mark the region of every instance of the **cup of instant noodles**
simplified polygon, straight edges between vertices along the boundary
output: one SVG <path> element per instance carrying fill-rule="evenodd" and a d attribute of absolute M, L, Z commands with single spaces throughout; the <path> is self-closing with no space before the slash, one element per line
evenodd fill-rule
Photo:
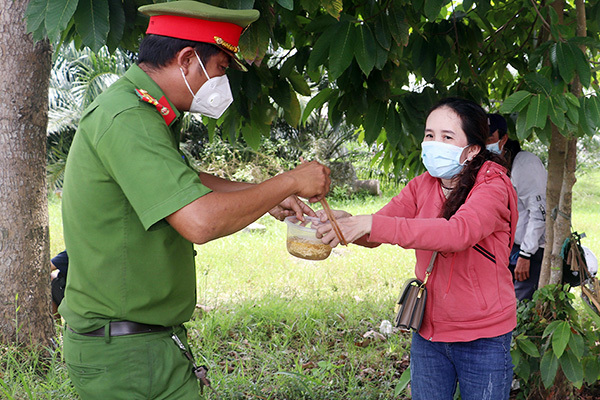
<path fill-rule="evenodd" d="M 287 249 L 290 254 L 303 259 L 312 260 L 322 260 L 327 258 L 331 252 L 332 248 L 316 237 L 316 229 L 321 221 L 317 218 L 306 216 L 304 217 L 305 221 L 300 221 L 294 216 L 290 216 L 284 219 L 287 226 Z"/>

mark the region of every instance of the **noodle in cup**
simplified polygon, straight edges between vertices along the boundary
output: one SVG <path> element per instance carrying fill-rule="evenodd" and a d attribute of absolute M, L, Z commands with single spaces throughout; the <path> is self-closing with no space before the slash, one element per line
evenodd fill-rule
<path fill-rule="evenodd" d="M 316 229 L 321 222 L 318 218 L 305 216 L 305 221 L 300 221 L 294 216 L 290 216 L 284 219 L 287 226 L 287 249 L 290 254 L 299 258 L 310 260 L 322 260 L 327 258 L 331 252 L 332 248 L 316 237 Z"/>

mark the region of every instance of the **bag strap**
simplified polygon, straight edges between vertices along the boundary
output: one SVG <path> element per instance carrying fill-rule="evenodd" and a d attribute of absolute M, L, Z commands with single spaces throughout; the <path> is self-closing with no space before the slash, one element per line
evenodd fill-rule
<path fill-rule="evenodd" d="M 431 275 L 436 257 L 437 257 L 438 251 L 434 251 L 431 258 L 429 265 L 426 271 L 426 273 L 422 286 L 424 286 L 425 285 L 427 281 L 429 276 Z"/>

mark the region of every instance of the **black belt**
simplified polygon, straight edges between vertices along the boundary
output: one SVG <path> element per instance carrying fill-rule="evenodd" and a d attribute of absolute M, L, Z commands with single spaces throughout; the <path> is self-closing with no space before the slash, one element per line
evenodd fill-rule
<path fill-rule="evenodd" d="M 110 337 L 121 336 L 144 333 L 162 332 L 170 330 L 173 328 L 157 325 L 152 325 L 139 323 L 128 321 L 112 321 L 106 326 L 89 332 L 81 333 L 73 331 L 74 332 L 85 336 L 100 337 L 105 337 L 105 328 L 110 329 Z"/>

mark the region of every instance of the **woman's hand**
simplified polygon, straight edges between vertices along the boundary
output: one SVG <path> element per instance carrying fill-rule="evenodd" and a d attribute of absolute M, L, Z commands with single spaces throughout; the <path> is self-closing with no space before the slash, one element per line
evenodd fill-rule
<path fill-rule="evenodd" d="M 359 238 L 371 232 L 372 222 L 372 215 L 362 215 L 340 218 L 334 214 L 338 225 L 344 237 L 348 243 L 353 242 Z M 336 247 L 340 242 L 330 222 L 318 226 L 316 235 L 318 239 L 320 237 L 323 243 L 328 244 L 332 247 Z"/>
<path fill-rule="evenodd" d="M 333 215 L 336 220 L 338 219 L 350 217 L 353 215 L 343 210 L 334 210 L 332 209 L 331 211 Z M 325 211 L 326 210 L 321 209 L 316 212 L 316 215 L 322 223 L 328 221 L 328 217 Z"/>

